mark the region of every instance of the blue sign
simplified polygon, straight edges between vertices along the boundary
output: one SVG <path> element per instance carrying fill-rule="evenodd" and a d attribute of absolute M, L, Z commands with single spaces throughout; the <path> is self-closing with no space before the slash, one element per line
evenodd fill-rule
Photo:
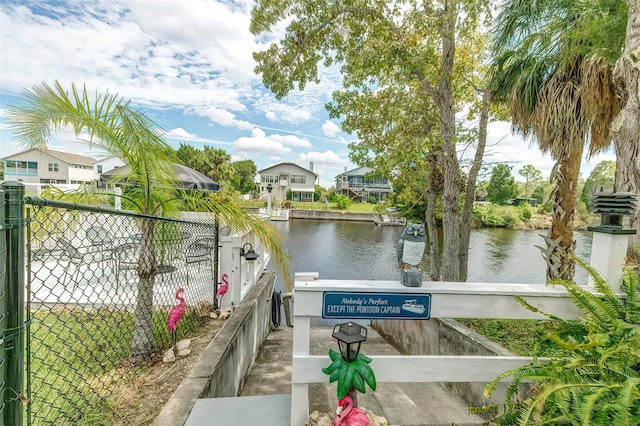
<path fill-rule="evenodd" d="M 393 293 L 357 293 L 335 292 L 324 292 L 323 297 L 323 318 L 372 319 L 430 319 L 431 294 L 421 294 L 407 293 L 403 294 Z"/>

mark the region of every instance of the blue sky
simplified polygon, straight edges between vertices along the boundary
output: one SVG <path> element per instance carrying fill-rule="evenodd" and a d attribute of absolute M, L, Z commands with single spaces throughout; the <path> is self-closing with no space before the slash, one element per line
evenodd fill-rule
<path fill-rule="evenodd" d="M 262 85 L 260 76 L 254 74 L 252 52 L 264 49 L 284 31 L 284 26 L 272 34 L 255 37 L 248 30 L 252 0 L 228 1 L 172 0 L 118 1 L 109 0 L 25 1 L 3 0 L 0 10 L 0 158 L 22 150 L 7 129 L 6 108 L 22 90 L 44 81 L 50 83 L 57 79 L 67 88 L 72 83 L 85 84 L 90 91 L 118 93 L 149 115 L 165 129 L 168 142 L 176 148 L 183 142 L 199 148 L 207 144 L 222 149 L 231 155 L 233 160 L 252 159 L 259 169 L 284 161 L 293 162 L 307 168 L 312 161 L 324 187 L 332 185 L 334 177 L 346 169 L 357 167 L 348 160 L 348 144 L 358 138 L 340 131 L 339 122 L 330 120 L 324 106 L 333 91 L 340 88 L 340 77 L 335 69 L 322 69 L 320 85 L 309 84 L 304 92 L 294 92 L 279 101 Z M 488 151 L 484 160 L 491 163 L 510 162 L 517 180 L 517 169 L 526 164 L 533 164 L 547 178 L 554 162 L 519 137 L 511 135 L 509 123 L 497 122 L 490 126 Z M 58 132 L 50 148 L 94 156 L 86 146 L 75 141 L 71 132 Z M 610 151 L 582 163 L 582 173 L 585 178 L 599 161 L 616 158 Z"/>

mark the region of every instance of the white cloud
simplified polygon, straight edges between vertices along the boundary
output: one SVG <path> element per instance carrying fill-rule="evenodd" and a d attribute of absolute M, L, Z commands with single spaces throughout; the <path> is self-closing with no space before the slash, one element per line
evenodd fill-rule
<path fill-rule="evenodd" d="M 294 147 L 311 148 L 312 146 L 308 140 L 300 138 L 296 136 L 292 135 L 283 135 L 275 134 L 268 137 L 271 139 L 279 142 L 284 145 Z"/>
<path fill-rule="evenodd" d="M 288 154 L 292 151 L 290 147 L 285 147 L 282 143 L 267 137 L 264 131 L 256 127 L 252 132 L 252 137 L 241 137 L 236 140 L 234 144 L 234 148 L 239 151 L 245 153 L 264 153 L 282 155 Z"/>
<path fill-rule="evenodd" d="M 171 130 L 167 132 L 166 136 L 169 138 L 178 139 L 195 139 L 197 138 L 197 134 L 190 133 L 185 130 L 182 128 L 177 128 Z"/>
<path fill-rule="evenodd" d="M 322 126 L 322 131 L 324 135 L 331 137 L 335 137 L 341 130 L 338 125 L 331 121 L 327 120 Z"/>
<path fill-rule="evenodd" d="M 324 152 L 312 152 L 300 154 L 298 157 L 303 164 L 312 162 L 316 165 L 322 165 L 334 167 L 338 167 L 342 166 L 347 165 L 348 161 L 341 158 L 331 150 L 328 150 Z"/>
<path fill-rule="evenodd" d="M 236 119 L 234 114 L 226 110 L 214 107 L 211 107 L 200 110 L 197 114 L 201 116 L 207 117 L 215 123 L 219 124 L 223 126 L 234 126 L 240 129 L 249 130 L 255 127 L 252 123 L 245 121 Z"/>
<path fill-rule="evenodd" d="M 280 123 L 285 123 L 298 124 L 311 120 L 312 116 L 311 111 L 298 108 L 297 106 L 289 105 L 282 103 L 274 103 L 258 105 L 258 108 L 266 109 L 265 113 L 265 117 L 272 121 Z"/>

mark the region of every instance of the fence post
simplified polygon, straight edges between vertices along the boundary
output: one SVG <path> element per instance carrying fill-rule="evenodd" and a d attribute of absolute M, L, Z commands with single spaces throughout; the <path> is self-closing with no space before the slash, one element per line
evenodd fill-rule
<path fill-rule="evenodd" d="M 5 220 L 3 225 L 6 251 L 3 267 L 5 272 L 6 300 L 6 318 L 4 322 L 5 328 L 2 336 L 4 348 L 4 359 L 6 363 L 6 381 L 3 389 L 2 400 L 4 404 L 3 422 L 7 426 L 22 426 L 24 391 L 24 308 L 25 304 L 24 295 L 24 273 L 25 269 L 24 254 L 24 201 L 25 189 L 24 184 L 17 182 L 5 182 L 0 186 L 4 192 L 4 210 Z"/>
<path fill-rule="evenodd" d="M 0 424 L 4 425 L 5 405 L 3 394 L 5 393 L 7 378 L 7 374 L 4 339 L 4 331 L 7 327 L 6 321 L 7 319 L 7 298 L 6 291 L 7 287 L 6 260 L 7 252 L 5 224 L 5 206 L 4 191 L 0 190 Z"/>

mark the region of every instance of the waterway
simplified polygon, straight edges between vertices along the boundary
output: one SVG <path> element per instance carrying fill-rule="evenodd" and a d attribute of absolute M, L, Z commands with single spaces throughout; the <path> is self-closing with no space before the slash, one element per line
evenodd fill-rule
<path fill-rule="evenodd" d="M 293 219 L 286 222 L 272 222 L 275 228 L 283 235 L 289 256 L 292 284 L 294 272 L 318 272 L 321 279 L 396 280 L 400 280 L 396 257 L 396 247 L 403 228 L 398 226 L 377 226 L 373 223 Z M 532 283 L 545 283 L 545 264 L 539 246 L 544 246 L 544 241 L 540 234 L 546 234 L 548 230 L 516 230 L 497 228 L 472 230 L 470 241 L 468 282 Z M 588 261 L 591 250 L 592 233 L 575 231 L 577 256 Z M 579 267 L 576 272 L 576 282 L 586 285 L 587 275 Z M 429 264 L 428 253 L 424 254 L 423 264 L 428 273 Z"/>

